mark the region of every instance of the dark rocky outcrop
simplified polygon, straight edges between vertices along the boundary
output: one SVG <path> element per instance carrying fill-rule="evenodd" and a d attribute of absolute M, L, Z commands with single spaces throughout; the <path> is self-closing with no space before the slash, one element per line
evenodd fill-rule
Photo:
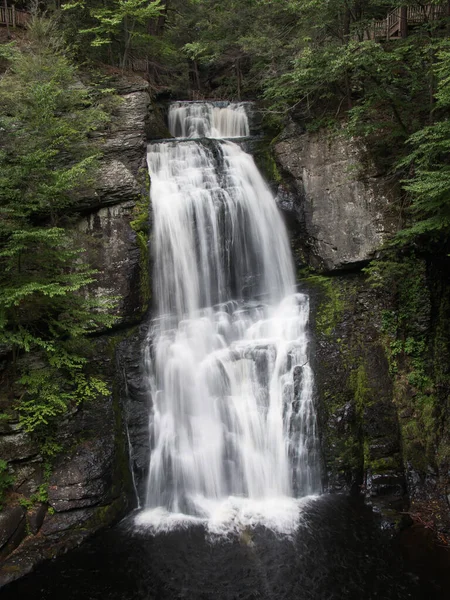
<path fill-rule="evenodd" d="M 383 243 L 396 230 L 396 220 L 394 207 L 395 186 L 379 173 L 362 144 L 338 134 L 316 133 L 302 133 L 292 126 L 279 137 L 274 145 L 275 156 L 285 180 L 279 192 L 280 207 L 292 214 L 297 221 L 302 233 L 302 248 L 305 259 L 316 269 L 327 272 L 352 268 L 370 260 Z"/>
<path fill-rule="evenodd" d="M 0 559 L 1 559 L 9 554 L 19 545 L 26 535 L 26 525 L 25 510 L 20 506 L 5 508 L 0 514 Z"/>
<path fill-rule="evenodd" d="M 119 303 L 113 311 L 118 320 L 115 325 L 138 323 L 146 307 L 140 286 L 143 275 L 142 270 L 148 270 L 148 253 L 141 245 L 136 232 L 131 226 L 131 221 L 137 217 L 136 204 L 143 199 L 143 204 L 148 203 L 148 188 L 145 156 L 149 125 L 151 107 L 148 83 L 137 77 L 119 78 L 113 81 L 121 100 L 114 112 L 109 131 L 104 135 L 103 155 L 94 190 L 79 200 L 79 209 L 83 214 L 76 227 L 77 235 L 82 234 L 88 261 L 98 272 L 97 282 L 91 286 L 91 293 L 106 300 L 114 299 Z"/>
<path fill-rule="evenodd" d="M 419 353 L 408 355 L 386 328 L 386 316 L 404 313 L 405 307 L 396 303 L 393 291 L 382 288 L 373 288 L 364 273 L 339 274 L 332 277 L 310 276 L 300 282 L 311 294 L 312 358 L 315 372 L 317 405 L 320 417 L 325 486 L 329 491 L 360 491 L 392 524 L 401 520 L 405 510 L 417 523 L 425 523 L 444 540 L 450 536 L 449 419 L 450 379 L 449 375 L 450 323 L 450 290 L 442 269 L 448 270 L 448 260 L 438 269 L 435 260 L 427 268 L 418 260 L 416 276 L 425 278 L 418 298 L 407 280 L 404 284 L 412 311 L 404 325 L 409 333 L 415 330 L 425 335 L 417 338 L 422 345 Z M 408 344 L 414 344 L 414 337 L 408 337 Z"/>
<path fill-rule="evenodd" d="M 364 494 L 374 505 L 386 510 L 403 510 L 406 500 L 406 483 L 402 458 L 400 430 L 396 408 L 393 402 L 393 384 L 381 339 L 381 320 L 387 301 L 384 296 L 371 288 L 361 274 L 329 278 L 308 278 L 302 283 L 309 291 L 311 298 L 312 356 L 324 462 L 324 485 L 328 491 L 350 491 Z"/>
<path fill-rule="evenodd" d="M 131 199 L 114 205 L 102 208 L 95 212 L 87 215 L 78 223 L 77 228 L 83 236 L 83 244 L 86 249 L 88 262 L 94 265 L 98 272 L 95 283 L 91 288 L 94 295 L 106 301 L 112 301 L 116 303 L 115 307 L 108 311 L 117 317 L 116 326 L 139 322 L 143 309 L 139 284 L 141 275 L 141 249 L 138 244 L 136 234 L 129 224 L 134 217 L 135 200 Z M 130 196 L 123 195 L 125 199 Z"/>
<path fill-rule="evenodd" d="M 307 267 L 305 276 L 299 270 L 299 282 L 311 296 L 311 351 L 316 381 L 316 398 L 320 421 L 325 490 L 362 492 L 391 524 L 401 520 L 401 512 L 407 510 L 419 522 L 429 522 L 446 537 L 450 534 L 449 456 L 450 440 L 448 433 L 449 407 L 450 290 L 448 284 L 448 258 L 430 255 L 428 260 L 413 258 L 409 268 L 392 287 L 373 286 L 361 268 L 378 255 L 384 241 L 396 231 L 396 184 L 377 170 L 365 147 L 360 142 L 327 132 L 305 133 L 292 123 L 276 140 L 273 147 L 278 169 L 266 168 L 266 174 L 277 191 L 277 200 L 291 231 L 292 245 L 298 268 Z M 389 330 L 388 318 L 394 318 L 395 331 Z M 406 341 L 417 350 L 405 349 Z"/>
<path fill-rule="evenodd" d="M 97 281 L 91 285 L 91 292 L 106 301 L 115 300 L 116 328 L 93 341 L 91 371 L 104 379 L 110 391 L 109 396 L 100 396 L 75 409 L 60 422 L 53 439 L 59 449 L 50 464 L 43 458 L 39 442 L 20 428 L 18 421 L 12 418 L 0 424 L 0 454 L 13 478 L 13 484 L 0 518 L 0 587 L 30 571 L 37 562 L 55 556 L 78 544 L 88 536 L 122 516 L 134 505 L 135 498 L 129 466 L 127 430 L 120 398 L 121 372 L 116 363 L 116 347 L 134 333 L 130 327 L 140 321 L 147 307 L 141 282 L 148 282 L 148 250 L 131 224 L 137 217 L 148 220 L 148 189 L 145 172 L 146 141 L 149 131 L 150 98 L 147 84 L 143 79 L 119 77 L 113 82 L 122 99 L 114 113 L 109 131 L 104 133 L 103 155 L 95 188 L 80 198 L 77 208 L 80 215 L 73 232 L 85 249 L 88 263 L 98 271 Z"/>
<path fill-rule="evenodd" d="M 129 443 L 130 465 L 133 477 L 134 488 L 138 501 L 141 505 L 145 502 L 147 477 L 149 464 L 150 449 L 149 430 L 149 422 L 151 406 L 151 399 L 148 381 L 145 376 L 144 359 L 144 354 L 148 349 L 148 325 L 143 323 L 131 338 L 125 340 L 118 346 L 118 363 L 122 376 L 122 385 L 121 396 L 125 398 L 124 415 Z"/>
<path fill-rule="evenodd" d="M 0 587 L 30 571 L 37 562 L 57 555 L 79 544 L 82 540 L 119 517 L 133 505 L 134 497 L 128 464 L 128 453 L 126 433 L 119 396 L 114 382 L 116 370 L 114 350 L 119 340 L 105 336 L 95 341 L 96 370 L 116 390 L 108 397 L 99 397 L 77 409 L 60 422 L 54 438 L 60 448 L 52 463 L 45 462 L 39 453 L 29 458 L 18 459 L 12 451 L 9 464 L 14 477 L 13 493 L 8 500 L 8 508 L 2 512 L 0 523 L 0 557 L 5 560 L 0 565 Z M 30 446 L 36 454 L 39 450 L 28 434 L 22 434 L 30 440 Z"/>

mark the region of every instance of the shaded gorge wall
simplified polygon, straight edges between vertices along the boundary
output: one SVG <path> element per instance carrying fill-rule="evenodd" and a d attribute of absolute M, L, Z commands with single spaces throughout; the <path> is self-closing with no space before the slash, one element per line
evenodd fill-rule
<path fill-rule="evenodd" d="M 88 536 L 125 515 L 136 503 L 129 463 L 128 438 L 123 401 L 126 396 L 120 370 L 116 361 L 116 348 L 135 334 L 138 325 L 149 306 L 150 296 L 148 236 L 149 185 L 145 161 L 148 131 L 164 129 L 164 122 L 151 104 L 147 82 L 137 77 L 116 77 L 110 82 L 120 96 L 107 131 L 98 132 L 103 154 L 95 187 L 79 200 L 73 234 L 86 250 L 88 262 L 98 271 L 97 282 L 91 285 L 90 293 L 105 299 L 114 298 L 118 301 L 115 310 L 116 322 L 112 329 L 99 332 L 91 341 L 89 362 L 91 374 L 99 376 L 106 384 L 110 394 L 95 398 L 75 408 L 61 420 L 50 438 L 38 439 L 21 430 L 9 398 L 0 395 L 1 409 L 8 409 L 11 418 L 0 423 L 0 457 L 5 461 L 11 480 L 0 515 L 0 586 L 28 572 L 40 561 L 57 556 L 83 541 Z M 54 456 L 51 460 L 45 457 L 42 444 L 53 444 Z M 7 357 L 2 357 L 0 368 L 8 370 Z"/>
<path fill-rule="evenodd" d="M 361 493 L 383 513 L 386 523 L 394 524 L 405 509 L 418 519 L 428 519 L 436 530 L 449 532 L 449 366 L 450 298 L 448 258 L 417 257 L 406 265 L 396 287 L 374 287 L 363 270 L 398 226 L 398 187 L 377 169 L 363 145 L 323 133 L 306 134 L 292 124 L 272 143 L 263 137 L 245 141 L 244 149 L 252 154 L 272 188 L 289 227 L 299 286 L 309 294 L 311 306 L 311 350 L 315 380 L 315 402 L 318 412 L 325 490 Z M 108 380 L 111 394 L 68 415 L 56 433 L 65 450 L 46 475 L 38 444 L 18 429 L 17 421 L 0 425 L 0 454 L 15 475 L 12 500 L 0 515 L 0 585 L 25 574 L 40 560 L 53 557 L 82 542 L 88 535 L 119 518 L 144 499 L 150 449 L 148 422 L 151 405 L 140 353 L 149 330 L 144 318 L 152 303 L 151 260 L 148 243 L 150 222 L 145 156 L 147 139 L 162 139 L 168 135 L 162 112 L 152 109 L 146 83 L 137 78 L 115 82 L 123 98 L 106 139 L 104 164 L 94 197 L 83 199 L 76 231 L 84 236 L 91 261 L 101 274 L 96 294 L 119 296 L 118 327 L 96 339 L 91 363 Z M 18 501 L 35 495 L 44 482 L 48 493 L 30 503 Z M 258 127 L 261 118 L 255 113 L 251 127 Z M 402 327 L 393 328 L 393 315 Z"/>
<path fill-rule="evenodd" d="M 402 223 L 400 190 L 397 181 L 382 170 L 364 142 L 324 131 L 307 133 L 292 122 L 270 145 L 276 163 L 264 159 L 269 168 L 266 172 L 278 194 L 278 203 L 291 230 L 291 240 L 301 286 L 305 286 L 311 296 L 315 373 L 327 486 L 330 491 L 349 490 L 361 492 L 390 519 L 398 519 L 398 511 L 407 510 L 417 522 L 428 521 L 436 534 L 449 535 L 449 479 L 449 313 L 448 255 L 442 247 L 429 251 L 386 254 L 382 245 L 393 236 Z"/>

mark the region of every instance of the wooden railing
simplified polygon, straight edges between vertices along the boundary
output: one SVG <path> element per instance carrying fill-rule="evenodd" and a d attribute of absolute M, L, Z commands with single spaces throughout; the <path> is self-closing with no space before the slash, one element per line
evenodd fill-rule
<path fill-rule="evenodd" d="M 406 25 L 403 29 L 406 31 L 408 25 L 415 25 L 439 19 L 443 17 L 447 14 L 447 7 L 442 5 L 425 5 L 420 7 L 408 6 L 406 9 L 398 8 L 390 12 L 386 18 L 382 20 L 374 21 L 371 26 L 368 32 L 369 39 L 379 40 L 382 39 L 391 39 L 401 37 L 402 27 L 402 19 L 406 18 Z"/>
<path fill-rule="evenodd" d="M 0 6 L 0 25 L 8 25 L 12 27 L 26 27 L 27 24 L 31 17 L 30 13 L 26 12 L 27 11 L 16 10 L 14 6 L 5 8 L 4 6 Z"/>

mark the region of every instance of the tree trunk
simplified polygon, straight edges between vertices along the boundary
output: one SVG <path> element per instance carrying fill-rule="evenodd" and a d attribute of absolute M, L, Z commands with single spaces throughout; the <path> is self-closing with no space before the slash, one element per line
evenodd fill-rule
<path fill-rule="evenodd" d="M 344 13 L 343 28 L 343 39 L 344 43 L 348 43 L 350 34 L 351 15 L 351 11 L 347 8 Z"/>
<path fill-rule="evenodd" d="M 235 64 L 236 68 L 237 84 L 237 93 L 238 99 L 240 102 L 241 98 L 241 77 L 240 64 L 240 60 L 238 57 Z"/>
<path fill-rule="evenodd" d="M 345 93 L 347 102 L 347 106 L 348 110 L 352 110 L 352 97 L 350 83 L 349 75 L 348 71 L 346 71 L 345 76 Z"/>
<path fill-rule="evenodd" d="M 169 0 L 163 0 L 162 4 L 163 8 L 163 12 L 155 19 L 151 19 L 148 23 L 147 30 L 149 34 L 154 36 L 159 37 L 163 34 L 165 28 L 165 24 L 169 7 Z"/>
<path fill-rule="evenodd" d="M 195 81 L 198 92 L 200 92 L 200 79 L 197 61 L 195 60 L 193 60 L 194 73 L 195 77 Z"/>
<path fill-rule="evenodd" d="M 402 38 L 406 38 L 408 34 L 407 13 L 407 7 L 405 6 L 400 8 L 400 37 Z"/>
<path fill-rule="evenodd" d="M 8 39 L 11 39 L 11 34 L 9 24 L 8 11 L 7 0 L 4 0 L 5 21 L 6 24 L 7 36 Z"/>
<path fill-rule="evenodd" d="M 136 22 L 134 18 L 130 29 L 128 29 L 128 20 L 126 17 L 124 22 L 125 34 L 125 47 L 122 60 L 122 69 L 125 69 L 128 58 L 129 52 L 131 45 L 132 36 L 135 28 Z"/>

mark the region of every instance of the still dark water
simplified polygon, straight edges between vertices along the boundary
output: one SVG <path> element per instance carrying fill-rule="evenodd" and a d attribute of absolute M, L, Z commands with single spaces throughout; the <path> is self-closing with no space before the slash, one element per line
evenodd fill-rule
<path fill-rule="evenodd" d="M 280 537 L 262 527 L 244 532 L 239 536 L 210 539 L 201 526 L 194 526 L 187 529 L 153 535 L 132 532 L 127 521 L 85 543 L 82 547 L 38 568 L 34 573 L 0 591 L 1 600 L 207 600 L 342 600 L 346 599 L 417 600 L 437 598 L 429 587 L 425 586 L 403 564 L 400 552 L 393 546 L 390 536 L 380 528 L 379 522 L 368 507 L 357 501 L 343 497 L 324 496 L 304 509 L 304 518 L 295 536 L 291 539 Z"/>

